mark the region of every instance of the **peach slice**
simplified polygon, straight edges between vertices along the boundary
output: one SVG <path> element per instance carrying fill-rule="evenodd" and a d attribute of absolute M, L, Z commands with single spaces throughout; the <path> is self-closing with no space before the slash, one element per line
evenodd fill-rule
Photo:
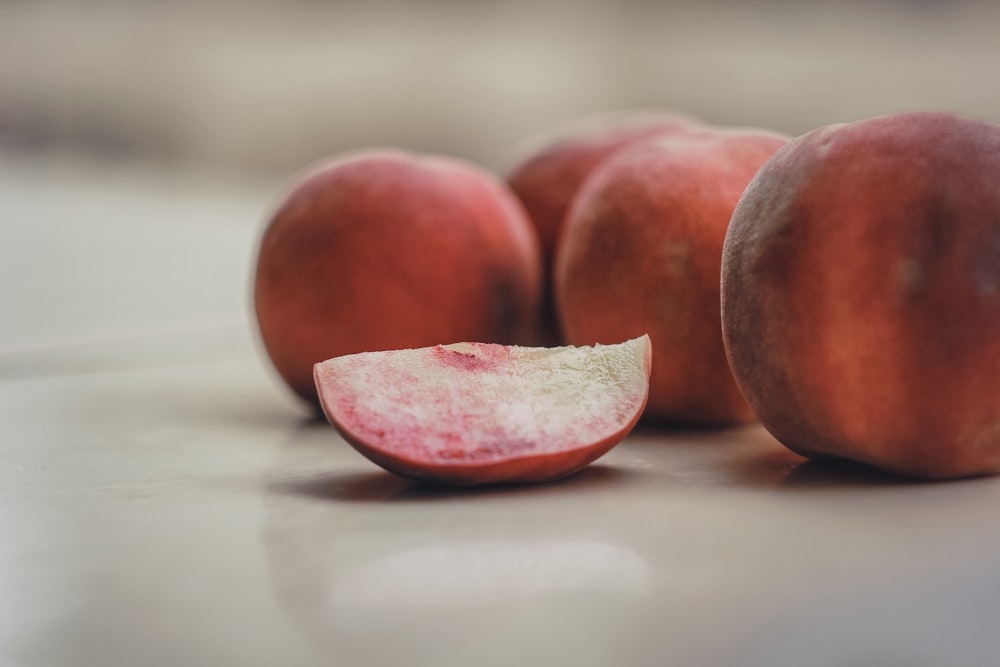
<path fill-rule="evenodd" d="M 329 421 L 353 447 L 376 464 L 399 475 L 442 484 L 463 485 L 503 482 L 538 482 L 556 479 L 577 471 L 606 453 L 631 431 L 646 405 L 652 350 L 648 335 L 616 344 L 575 347 L 540 348 L 465 342 L 424 348 L 349 354 L 315 364 L 314 375 L 321 404 Z"/>

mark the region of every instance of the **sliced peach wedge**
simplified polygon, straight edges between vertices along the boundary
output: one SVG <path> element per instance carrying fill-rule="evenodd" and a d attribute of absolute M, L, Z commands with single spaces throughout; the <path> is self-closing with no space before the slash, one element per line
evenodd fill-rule
<path fill-rule="evenodd" d="M 652 349 L 648 335 L 616 344 L 543 348 L 477 343 L 460 343 L 422 348 L 344 355 L 316 364 L 314 374 L 321 404 L 329 421 L 354 448 L 381 467 L 405 477 L 449 485 L 540 482 L 560 478 L 587 466 L 624 439 L 640 417 L 647 400 Z"/>

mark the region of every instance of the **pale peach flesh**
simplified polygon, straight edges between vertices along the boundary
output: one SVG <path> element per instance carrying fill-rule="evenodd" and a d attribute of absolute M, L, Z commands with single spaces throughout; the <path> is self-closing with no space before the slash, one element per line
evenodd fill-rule
<path fill-rule="evenodd" d="M 617 344 L 576 347 L 539 348 L 479 343 L 460 343 L 422 348 L 344 355 L 316 364 L 314 373 L 320 401 L 328 420 L 355 449 L 383 468 L 403 476 L 438 483 L 461 485 L 503 482 L 537 482 L 561 478 L 584 467 L 618 444 L 633 428 L 646 404 L 652 349 L 647 335 Z"/>

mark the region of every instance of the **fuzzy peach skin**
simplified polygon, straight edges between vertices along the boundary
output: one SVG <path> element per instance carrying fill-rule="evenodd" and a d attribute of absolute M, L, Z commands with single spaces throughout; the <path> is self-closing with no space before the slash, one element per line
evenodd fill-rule
<path fill-rule="evenodd" d="M 736 209 L 725 245 L 722 278 L 723 333 L 736 380 L 765 427 L 789 448 L 813 458 L 836 457 L 859 461 L 893 473 L 922 478 L 948 478 L 1000 472 L 1000 125 L 946 113 L 910 112 L 817 129 L 787 145 L 759 172 Z"/>
<path fill-rule="evenodd" d="M 541 245 L 545 287 L 542 320 L 542 341 L 550 345 L 563 342 L 552 297 L 552 265 L 567 211 L 584 180 L 600 163 L 619 150 L 639 140 L 655 136 L 684 133 L 701 125 L 693 117 L 669 112 L 636 111 L 595 115 L 569 123 L 561 130 L 536 137 L 526 142 L 517 161 L 507 172 L 506 181 L 522 202 L 537 231 Z"/>
<path fill-rule="evenodd" d="M 722 343 L 719 307 L 722 247 L 730 217 L 744 188 L 762 164 L 789 139 L 785 135 L 761 130 L 709 128 L 687 134 L 648 139 L 621 150 L 596 169 L 583 185 L 568 214 L 555 265 L 555 297 L 567 342 L 578 345 L 621 340 L 648 331 L 653 345 L 653 367 L 646 419 L 689 425 L 718 425 L 752 420 L 754 416 L 732 379 Z"/>
<path fill-rule="evenodd" d="M 559 132 L 536 138 L 506 175 L 507 182 L 523 203 L 539 235 L 544 260 L 551 262 L 565 215 L 579 187 L 594 168 L 613 153 L 638 140 L 658 135 L 683 133 L 701 125 L 694 118 L 680 114 L 663 112 L 626 112 L 583 119 Z"/>
<path fill-rule="evenodd" d="M 331 357 L 358 352 L 416 347 L 467 340 L 502 343 L 524 343 L 534 334 L 541 287 L 541 265 L 537 238 L 518 200 L 501 181 L 479 167 L 454 159 L 374 149 L 339 157 L 301 177 L 274 215 L 263 234 L 255 267 L 254 300 L 261 340 L 275 368 L 294 391 L 311 402 L 317 401 L 312 365 Z"/>
<path fill-rule="evenodd" d="M 315 365 L 315 379 L 324 412 L 331 423 L 360 453 L 387 470 L 410 478 L 450 485 L 541 482 L 560 478 L 579 470 L 618 444 L 636 424 L 647 398 L 651 348 L 648 335 L 614 345 L 579 348 L 570 347 L 538 348 L 467 342 L 426 348 L 345 355 Z"/>

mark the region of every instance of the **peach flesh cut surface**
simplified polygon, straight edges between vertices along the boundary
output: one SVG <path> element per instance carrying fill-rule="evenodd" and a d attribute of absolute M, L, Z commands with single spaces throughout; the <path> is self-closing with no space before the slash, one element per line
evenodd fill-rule
<path fill-rule="evenodd" d="M 652 351 L 648 335 L 618 344 L 574 347 L 538 348 L 479 343 L 460 343 L 423 348 L 343 355 L 315 365 L 315 378 L 321 404 L 330 423 L 363 455 L 391 472 L 424 481 L 460 485 L 506 482 L 538 482 L 559 478 L 581 469 L 620 442 L 635 425 L 646 403 Z"/>

